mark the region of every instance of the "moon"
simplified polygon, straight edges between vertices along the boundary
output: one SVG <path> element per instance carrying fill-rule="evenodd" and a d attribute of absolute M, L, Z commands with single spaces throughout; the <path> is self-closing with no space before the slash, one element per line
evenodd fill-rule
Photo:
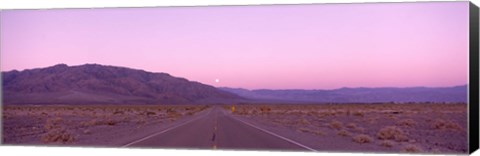
<path fill-rule="evenodd" d="M 217 83 L 220 82 L 220 79 L 216 78 L 218 79 L 215 79 L 216 84 Z"/>

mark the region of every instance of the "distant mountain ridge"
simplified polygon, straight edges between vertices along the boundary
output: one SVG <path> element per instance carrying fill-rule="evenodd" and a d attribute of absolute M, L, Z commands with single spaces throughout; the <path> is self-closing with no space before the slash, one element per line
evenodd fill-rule
<path fill-rule="evenodd" d="M 141 70 L 119 67 L 94 64 L 88 64 L 76 66 L 68 66 L 64 64 L 59 64 L 51 67 L 31 69 L 20 71 L 15 70 L 2 73 L 2 104 L 188 104 L 245 103 L 265 102 L 280 103 L 348 103 L 411 102 L 467 102 L 467 85 L 448 87 L 431 88 L 425 87 L 397 88 L 344 88 L 329 90 L 271 90 L 267 89 L 249 90 L 238 88 L 218 88 L 181 78 L 174 77 L 166 73 L 154 73 Z"/>
<path fill-rule="evenodd" d="M 76 66 L 68 66 L 64 64 L 60 64 L 45 68 L 40 68 L 17 71 L 2 72 L 2 91 L 4 104 L 185 104 L 208 103 L 229 103 L 244 99 L 234 94 L 223 91 L 211 86 L 192 81 L 182 78 L 177 78 L 165 73 L 155 73 L 139 70 L 121 67 L 109 66 L 94 64 L 88 64 Z"/>
<path fill-rule="evenodd" d="M 400 88 L 389 87 L 381 88 L 344 88 L 329 90 L 271 90 L 267 89 L 251 90 L 236 88 L 227 88 L 225 87 L 219 88 L 225 91 L 236 94 L 243 97 L 263 101 L 278 101 L 293 102 L 316 103 L 370 103 L 393 102 L 399 103 L 418 102 L 426 102 L 467 103 L 467 85 L 461 85 L 463 86 L 443 87 L 434 88 L 422 87 Z"/>

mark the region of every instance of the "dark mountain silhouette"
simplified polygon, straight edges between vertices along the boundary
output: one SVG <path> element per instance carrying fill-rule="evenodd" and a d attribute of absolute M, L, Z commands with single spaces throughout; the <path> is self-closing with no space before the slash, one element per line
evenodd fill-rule
<path fill-rule="evenodd" d="M 77 66 L 68 66 L 64 64 L 60 64 L 51 67 L 17 71 L 2 72 L 3 94 L 3 103 L 6 104 L 185 104 L 208 103 L 227 103 L 242 100 L 242 98 L 234 94 L 220 90 L 214 87 L 195 82 L 182 78 L 177 78 L 165 73 L 155 73 L 120 67 L 108 66 L 93 64 L 89 64 Z"/>
<path fill-rule="evenodd" d="M 467 85 L 462 86 L 436 88 L 419 87 L 403 88 L 345 88 L 330 90 L 269 90 L 265 89 L 255 90 L 249 90 L 237 88 L 219 88 L 221 89 L 238 95 L 246 98 L 265 101 L 303 102 L 324 103 L 369 103 L 392 102 L 400 103 L 417 102 L 438 102 L 453 103 L 458 102 L 467 103 Z"/>

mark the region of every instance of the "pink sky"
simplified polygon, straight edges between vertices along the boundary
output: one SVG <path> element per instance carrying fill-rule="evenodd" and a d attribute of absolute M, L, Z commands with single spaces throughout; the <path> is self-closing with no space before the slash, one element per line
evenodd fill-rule
<path fill-rule="evenodd" d="M 464 85 L 468 80 L 468 2 L 427 2 L 422 3 L 325 4 L 319 5 L 241 6 L 209 7 L 174 7 L 152 8 L 30 10 L 12 10 L 2 11 L 0 15 L 0 55 L 2 71 L 17 70 L 51 66 L 60 63 L 64 63 L 70 66 L 92 63 L 127 67 L 155 72 L 162 72 L 215 86 L 238 87 L 250 89 L 330 89 L 344 87 L 401 87 L 424 86 L 432 87 Z"/>

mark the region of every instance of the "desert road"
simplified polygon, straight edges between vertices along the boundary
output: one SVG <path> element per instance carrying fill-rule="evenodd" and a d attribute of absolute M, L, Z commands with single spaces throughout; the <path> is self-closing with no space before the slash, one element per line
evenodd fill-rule
<path fill-rule="evenodd" d="M 160 131 L 140 139 L 136 140 L 124 145 L 123 147 L 139 147 L 156 148 L 160 147 L 165 148 L 177 148 L 200 149 L 251 149 L 274 150 L 310 151 L 315 151 L 315 150 L 299 143 L 284 137 L 257 127 L 245 121 L 234 116 L 228 111 L 218 106 L 212 108 L 205 113 L 196 116 L 190 120 Z"/>

